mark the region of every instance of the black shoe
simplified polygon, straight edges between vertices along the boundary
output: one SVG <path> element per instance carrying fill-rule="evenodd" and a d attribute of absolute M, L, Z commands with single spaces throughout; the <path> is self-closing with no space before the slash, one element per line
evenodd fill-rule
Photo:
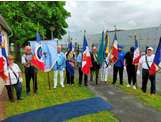
<path fill-rule="evenodd" d="M 19 101 L 23 100 L 23 98 L 19 98 L 16 100 L 21 100 Z"/>
<path fill-rule="evenodd" d="M 10 99 L 11 104 L 12 103 L 16 101 L 14 99 Z"/>
<path fill-rule="evenodd" d="M 85 86 L 88 86 L 88 84 L 85 84 Z"/>
<path fill-rule="evenodd" d="M 30 96 L 30 92 L 27 92 L 26 95 L 29 96 Z"/>

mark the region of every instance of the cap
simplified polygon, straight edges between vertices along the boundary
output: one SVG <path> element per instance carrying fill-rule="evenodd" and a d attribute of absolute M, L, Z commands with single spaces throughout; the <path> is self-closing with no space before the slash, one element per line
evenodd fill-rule
<path fill-rule="evenodd" d="M 148 47 L 147 50 L 152 50 L 153 52 L 153 48 L 152 47 Z"/>
<path fill-rule="evenodd" d="M 121 45 L 118 45 L 118 48 L 125 48 Z"/>

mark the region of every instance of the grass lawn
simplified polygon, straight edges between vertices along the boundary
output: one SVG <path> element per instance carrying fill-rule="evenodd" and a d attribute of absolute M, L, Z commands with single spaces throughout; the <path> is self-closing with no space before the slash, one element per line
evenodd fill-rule
<path fill-rule="evenodd" d="M 124 81 L 124 85 L 123 86 L 119 85 L 119 82 L 116 83 L 117 88 L 118 88 L 128 94 L 136 96 L 142 103 L 146 105 L 154 108 L 160 111 L 161 111 L 161 93 L 159 92 L 157 92 L 157 94 L 152 96 L 149 92 L 148 90 L 147 93 L 143 93 L 140 88 L 138 88 L 135 90 L 130 87 L 131 88 L 126 87 L 127 84 L 126 83 L 128 82 Z M 112 83 L 112 77 L 109 78 L 110 83 Z"/>
<path fill-rule="evenodd" d="M 65 85 L 65 88 L 61 88 L 59 84 L 58 88 L 56 89 L 49 90 L 48 88 L 47 73 L 39 73 L 38 76 L 38 95 L 35 95 L 31 94 L 30 96 L 26 96 L 25 91 L 25 82 L 23 82 L 23 91 L 22 95 L 24 98 L 25 99 L 21 101 L 17 101 L 13 103 L 9 102 L 6 102 L 5 107 L 6 109 L 5 118 L 22 113 L 28 112 L 34 110 L 50 106 L 64 103 L 74 101 L 88 98 L 95 97 L 95 95 L 87 88 L 83 86 L 80 87 L 76 81 L 75 80 L 75 85 L 71 86 L 69 86 Z M 75 118 L 72 120 L 70 121 L 79 122 L 85 121 L 88 122 L 97 122 L 101 121 L 112 122 L 117 122 L 118 120 L 108 111 L 104 111 L 104 112 L 83 116 L 79 118 Z M 50 75 L 51 79 L 53 79 L 53 75 L 51 71 Z M 50 81 L 53 82 L 53 80 Z"/>

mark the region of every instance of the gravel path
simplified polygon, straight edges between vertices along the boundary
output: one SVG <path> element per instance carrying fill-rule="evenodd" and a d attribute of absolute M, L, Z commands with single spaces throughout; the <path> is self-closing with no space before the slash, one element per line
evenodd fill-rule
<path fill-rule="evenodd" d="M 121 122 L 161 122 L 161 112 L 158 111 L 148 106 L 143 105 L 140 101 L 138 101 L 136 97 L 131 95 L 129 95 L 125 93 L 113 86 L 108 86 L 105 82 L 101 82 L 97 85 L 96 86 L 94 82 L 90 83 L 89 87 L 96 95 L 100 96 L 104 99 L 108 101 L 112 104 L 113 107 L 111 111 Z"/>

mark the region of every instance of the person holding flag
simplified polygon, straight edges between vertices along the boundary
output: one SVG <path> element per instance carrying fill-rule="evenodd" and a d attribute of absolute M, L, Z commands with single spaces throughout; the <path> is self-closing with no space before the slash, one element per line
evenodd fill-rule
<path fill-rule="evenodd" d="M 89 48 L 85 34 L 85 31 L 84 33 L 84 37 L 83 46 L 82 61 L 82 68 L 81 69 L 84 75 L 84 83 L 86 87 L 88 84 L 88 75 L 91 73 L 90 70 L 92 66 L 91 56 L 90 53 Z"/>
<path fill-rule="evenodd" d="M 91 81 L 93 81 L 93 76 L 95 73 L 96 86 L 98 83 L 98 78 L 100 66 L 100 63 L 97 50 L 96 46 L 93 46 L 92 52 L 91 55 L 92 64 L 91 71 Z M 103 53 L 102 54 L 103 56 Z"/>
<path fill-rule="evenodd" d="M 115 31 L 113 40 L 112 44 L 112 48 L 109 55 L 110 63 L 113 64 L 114 64 L 113 69 L 113 80 L 112 84 L 114 85 L 116 83 L 117 79 L 117 74 L 119 71 L 120 83 L 122 86 L 123 84 L 123 77 L 124 63 L 124 59 L 125 53 L 123 49 L 123 46 L 119 45 L 118 46 L 116 31 Z"/>
<path fill-rule="evenodd" d="M 29 46 L 25 46 L 24 50 L 24 54 L 22 56 L 21 61 L 24 66 L 25 72 L 26 86 L 26 94 L 29 95 L 30 95 L 30 81 L 32 78 L 33 82 L 33 88 L 35 95 L 37 92 L 37 88 L 38 90 L 37 85 L 37 71 L 35 67 L 33 66 L 31 62 L 32 62 L 32 58 L 33 56 L 31 51 L 31 47 L 28 45 Z"/>
<path fill-rule="evenodd" d="M 116 83 L 117 79 L 117 74 L 119 71 L 120 85 L 123 85 L 123 75 L 124 65 L 124 61 L 125 53 L 123 49 L 123 46 L 119 45 L 118 48 L 118 60 L 117 60 L 115 64 L 114 62 L 113 71 L 113 80 L 112 84 L 114 85 Z"/>
<path fill-rule="evenodd" d="M 57 58 L 56 62 L 54 66 L 54 88 L 56 88 L 57 87 L 58 73 L 60 73 L 60 83 L 63 88 L 64 86 L 64 77 L 65 63 L 66 59 L 65 58 L 65 54 L 60 50 L 62 49 L 60 45 L 58 45 L 57 48 Z"/>
<path fill-rule="evenodd" d="M 74 84 L 74 73 L 75 59 L 75 54 L 74 49 L 72 45 L 72 42 L 70 42 L 68 46 L 68 50 L 65 55 L 66 55 L 66 72 L 67 84 L 72 84 L 70 85 Z"/>
<path fill-rule="evenodd" d="M 133 88 L 134 89 L 136 89 L 136 85 L 135 87 L 136 83 L 136 71 L 137 71 L 136 67 L 133 63 L 134 52 L 135 48 L 133 47 L 131 47 L 129 52 L 126 53 L 125 58 L 125 62 L 126 68 L 128 79 L 128 83 L 127 87 L 130 87 L 132 82 Z"/>
<path fill-rule="evenodd" d="M 150 79 L 151 83 L 151 90 L 150 92 L 152 95 L 156 93 L 156 88 L 155 73 L 154 75 L 150 75 L 149 72 L 149 70 L 152 65 L 155 55 L 153 53 L 153 49 L 152 47 L 148 47 L 147 50 L 146 54 L 142 56 L 141 57 L 139 61 L 138 71 L 136 72 L 140 72 L 141 66 L 142 68 L 142 91 L 145 93 L 146 92 L 148 79 Z"/>

